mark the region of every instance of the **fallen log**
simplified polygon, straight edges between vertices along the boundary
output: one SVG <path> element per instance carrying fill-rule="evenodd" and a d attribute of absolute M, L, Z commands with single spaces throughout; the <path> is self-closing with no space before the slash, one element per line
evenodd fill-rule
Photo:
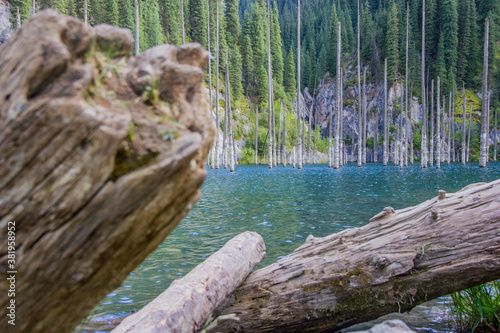
<path fill-rule="evenodd" d="M 233 238 L 221 249 L 213 254 L 184 277 L 173 282 L 168 289 L 138 312 L 125 318 L 119 326 L 112 333 L 155 332 L 163 330 L 170 332 L 193 332 L 200 329 L 212 313 L 227 297 L 233 291 L 240 285 L 265 255 L 265 245 L 261 236 L 253 232 L 246 232 Z"/>
<path fill-rule="evenodd" d="M 103 25 L 91 27 L 75 19 L 48 9 L 28 20 L 0 50 L 0 241 L 0 326 L 4 332 L 69 332 L 111 291 L 119 286 L 133 269 L 157 248 L 196 202 L 206 175 L 204 164 L 215 135 L 204 85 L 204 70 L 209 56 L 199 45 L 187 44 L 179 48 L 167 45 L 159 46 L 132 57 L 133 39 L 129 30 Z M 12 301 L 15 305 L 14 312 L 6 308 Z M 14 275 L 14 285 L 6 280 Z M 9 296 L 13 285 L 15 296 Z M 12 233 L 7 240 L 7 227 Z"/>
<path fill-rule="evenodd" d="M 436 197 L 417 206 L 395 211 L 388 208 L 364 227 L 351 229 L 323 238 L 308 237 L 304 245 L 275 263 L 252 273 L 238 289 L 213 314 L 218 324 L 209 332 L 332 332 L 397 311 L 406 311 L 427 300 L 500 278 L 500 179 L 491 183 L 471 185 L 454 194 L 440 193 L 441 200 Z M 229 315 L 239 320 L 223 320 Z"/>

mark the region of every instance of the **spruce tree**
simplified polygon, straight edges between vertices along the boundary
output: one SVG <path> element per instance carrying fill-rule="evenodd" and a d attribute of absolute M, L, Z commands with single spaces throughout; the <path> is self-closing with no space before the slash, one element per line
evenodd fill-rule
<path fill-rule="evenodd" d="M 120 18 L 119 7 L 118 0 L 106 0 L 104 3 L 105 23 L 107 23 L 115 26 L 119 26 Z"/>
<path fill-rule="evenodd" d="M 388 79 L 390 83 L 394 82 L 398 78 L 399 74 L 399 27 L 398 10 L 397 5 L 393 1 L 390 13 L 389 18 L 388 30 L 386 36 L 386 52 L 388 60 Z"/>
<path fill-rule="evenodd" d="M 207 48 L 207 2 L 204 0 L 189 0 L 188 6 L 189 14 L 188 12 L 189 17 L 188 22 L 189 20 L 188 36 L 191 41 L 200 43 L 204 48 Z"/>
<path fill-rule="evenodd" d="M 120 17 L 119 22 L 119 26 L 126 28 L 127 28 L 134 34 L 135 34 L 134 25 L 134 4 L 132 0 L 120 0 L 119 7 Z"/>
<path fill-rule="evenodd" d="M 337 48 L 338 24 L 339 20 L 338 18 L 335 4 L 333 4 L 330 16 L 329 43 L 328 42 L 329 48 L 329 55 L 327 59 L 327 69 L 330 73 L 331 78 L 336 75 L 337 69 L 336 70 L 337 64 Z"/>
<path fill-rule="evenodd" d="M 239 0 L 225 0 L 225 16 L 227 36 L 227 40 L 229 47 L 233 47 L 237 44 L 239 40 L 240 30 L 240 24 L 238 14 L 239 4 Z M 189 0 L 192 1 L 194 0 Z"/>
<path fill-rule="evenodd" d="M 245 90 L 245 93 L 247 97 L 253 96 L 255 94 L 256 80 L 255 66 L 253 56 L 253 52 L 251 42 L 249 36 L 245 34 L 242 40 L 242 73 Z"/>
<path fill-rule="evenodd" d="M 273 78 L 279 85 L 283 85 L 283 72 L 284 64 L 282 50 L 282 46 L 281 31 L 279 23 L 279 19 L 278 8 L 274 4 L 271 16 L 271 50 L 272 64 Z"/>
<path fill-rule="evenodd" d="M 456 69 L 458 53 L 458 17 L 456 0 L 443 0 L 441 7 L 441 33 L 440 44 L 437 50 L 442 50 L 440 56 L 444 58 L 437 61 L 441 64 L 444 64 L 444 69 L 441 70 L 448 72 L 445 78 L 442 77 L 442 90 L 447 91 L 456 90 Z"/>

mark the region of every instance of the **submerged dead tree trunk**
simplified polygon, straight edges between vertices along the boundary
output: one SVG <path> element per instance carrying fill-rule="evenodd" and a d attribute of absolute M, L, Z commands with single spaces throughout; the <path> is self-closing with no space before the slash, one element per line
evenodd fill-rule
<path fill-rule="evenodd" d="M 450 194 L 440 191 L 439 195 L 417 206 L 395 211 L 390 206 L 371 219 L 369 224 L 360 228 L 355 228 L 322 238 L 308 237 L 305 243 L 291 254 L 271 265 L 251 273 L 245 281 L 215 313 L 213 317 L 233 314 L 238 320 L 218 320 L 217 326 L 209 332 L 331 332 L 393 312 L 406 311 L 427 300 L 500 278 L 500 180 L 491 183 L 471 185 L 456 193 Z"/>
<path fill-rule="evenodd" d="M 461 153 L 462 159 L 462 165 L 466 165 L 466 148 L 465 150 L 466 144 L 466 118 L 466 97 L 464 85 L 463 83 L 463 115 L 462 134 L 462 155 Z"/>
<path fill-rule="evenodd" d="M 362 106 L 361 83 L 361 69 L 360 46 L 360 5 L 358 0 L 357 3 L 357 67 L 358 89 L 358 109 L 359 107 L 358 118 L 359 123 L 358 130 L 358 167 L 362 167 L 362 142 L 363 138 L 362 131 Z"/>
<path fill-rule="evenodd" d="M 301 83 L 300 76 L 301 66 L 300 68 L 301 60 L 301 52 L 300 54 L 301 49 L 300 28 L 301 15 L 300 14 L 300 0 L 298 0 L 297 33 L 297 93 L 296 91 L 297 96 L 297 100 L 296 104 L 297 108 L 296 113 L 297 111 L 297 148 L 299 157 L 302 155 L 302 144 L 301 140 L 300 121 L 300 91 Z M 302 162 L 300 157 L 298 163 L 298 169 L 302 169 Z"/>
<path fill-rule="evenodd" d="M 483 71 L 482 96 L 481 130 L 480 151 L 480 157 L 479 166 L 482 168 L 486 167 L 489 158 L 488 153 L 488 138 L 489 134 L 488 113 L 488 69 L 489 41 L 489 19 L 485 19 L 485 24 L 484 54 Z"/>
<path fill-rule="evenodd" d="M 341 66 L 340 68 L 341 60 L 340 56 L 341 52 L 341 22 L 338 22 L 338 32 L 337 55 L 337 97 L 335 129 L 334 155 L 334 163 L 333 168 L 338 169 L 340 165 L 340 150 L 339 152 L 340 147 L 341 135 L 340 131 L 341 113 L 341 108 L 342 104 L 341 99 Z"/>
<path fill-rule="evenodd" d="M 209 55 L 199 45 L 186 44 L 178 48 L 170 45 L 157 46 L 133 57 L 134 40 L 130 30 L 103 25 L 91 27 L 76 19 L 58 14 L 53 10 L 44 10 L 23 24 L 10 41 L 0 49 L 0 157 L 0 225 L 7 227 L 9 221 L 16 221 L 16 247 L 9 252 L 15 252 L 18 273 L 16 277 L 16 326 L 7 325 L 8 288 L 7 273 L 8 261 L 7 232 L 0 235 L 0 326 L 4 332 L 70 332 L 109 292 L 118 287 L 141 262 L 162 243 L 200 197 L 200 188 L 206 176 L 204 162 L 213 143 L 215 132 L 204 82 L 204 73 Z M 156 88 L 151 92 L 151 82 L 157 82 Z"/>
<path fill-rule="evenodd" d="M 427 121 L 427 108 L 425 94 L 425 32 L 425 26 L 426 22 L 425 17 L 425 0 L 423 0 L 422 7 L 422 51 L 421 56 L 422 60 L 421 73 L 421 88 L 422 100 L 423 120 L 421 138 L 421 168 L 427 168 L 427 158 L 428 160 L 427 151 L 427 132 L 428 128 Z"/>
<path fill-rule="evenodd" d="M 255 149 L 254 164 L 257 165 L 258 163 L 258 105 L 256 105 L 255 118 Z"/>
<path fill-rule="evenodd" d="M 383 146 L 384 144 L 383 151 L 383 166 L 387 166 L 389 157 L 389 131 L 388 124 L 387 103 L 387 58 L 385 58 L 384 73 L 384 131 Z"/>
<path fill-rule="evenodd" d="M 428 162 L 431 167 L 434 165 L 434 122 L 435 124 L 434 115 L 434 79 L 432 79 L 431 84 L 431 111 L 430 109 L 431 117 L 431 134 L 429 140 L 430 138 L 430 149 L 429 153 L 430 157 Z"/>
<path fill-rule="evenodd" d="M 440 170 L 441 154 L 441 137 L 440 132 L 441 134 L 440 119 L 440 78 L 438 75 L 437 80 L 437 96 L 436 103 L 437 101 L 436 114 L 436 164 L 436 168 Z"/>

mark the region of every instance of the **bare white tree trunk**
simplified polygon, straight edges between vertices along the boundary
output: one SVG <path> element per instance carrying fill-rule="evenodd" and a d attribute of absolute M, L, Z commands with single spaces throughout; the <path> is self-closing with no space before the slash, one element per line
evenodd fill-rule
<path fill-rule="evenodd" d="M 357 65 L 358 87 L 358 105 L 359 109 L 358 116 L 359 123 L 358 130 L 358 167 L 362 167 L 362 142 L 363 138 L 362 133 L 362 107 L 361 84 L 361 71 L 360 48 L 360 5 L 358 0 L 357 3 Z"/>
<path fill-rule="evenodd" d="M 211 56 L 208 57 L 208 65 L 209 87 L 209 98 L 210 108 L 211 112 L 213 112 L 212 91 L 211 92 L 212 87 L 211 66 Z M 207 39 L 207 43 L 208 51 L 209 55 L 211 54 L 210 37 L 210 0 L 207 0 L 207 32 L 208 30 Z M 213 150 L 212 148 L 211 159 L 211 169 L 215 169 L 215 151 L 216 153 L 215 147 Z M 217 125 L 216 123 L 216 127 L 217 129 Z"/>
<path fill-rule="evenodd" d="M 339 102 L 340 112 L 340 134 L 339 138 L 340 150 L 340 159 L 341 161 L 340 163 L 343 167 L 345 164 L 344 141 L 343 136 L 343 116 L 344 112 L 343 107 L 343 71 L 341 68 L 340 73 L 340 98 Z M 339 59 L 340 58 L 339 53 L 337 59 Z"/>
<path fill-rule="evenodd" d="M 366 89 L 366 67 L 363 72 L 363 94 L 362 98 L 363 110 L 363 126 L 362 130 L 363 134 L 362 145 L 363 149 L 362 158 L 362 163 L 366 165 L 366 155 L 367 149 L 366 145 L 367 135 L 367 120 Z"/>
<path fill-rule="evenodd" d="M 283 117 L 283 145 L 282 150 L 283 158 L 282 156 L 283 167 L 286 168 L 286 108 L 285 106 Z"/>
<path fill-rule="evenodd" d="M 467 152 L 467 162 L 469 162 L 470 154 L 470 142 L 471 134 L 472 122 L 472 118 L 473 104 L 472 101 L 470 105 L 469 122 L 468 135 Z"/>
<path fill-rule="evenodd" d="M 228 63 L 228 48 L 226 45 L 226 100 L 227 120 L 228 130 L 229 132 L 227 146 L 228 144 L 229 156 L 229 160 L 230 172 L 234 172 L 234 161 L 235 155 L 234 146 L 233 141 L 234 143 L 232 120 L 231 110 L 230 83 Z"/>
<path fill-rule="evenodd" d="M 87 23 L 87 0 L 84 0 L 84 23 Z M 36 9 L 36 0 L 33 0 L 32 3 L 32 9 L 31 16 L 35 15 Z"/>
<path fill-rule="evenodd" d="M 425 0 L 423 0 L 422 15 L 422 56 L 421 81 L 422 102 L 423 118 L 422 133 L 421 148 L 421 168 L 427 168 L 427 110 L 425 94 Z"/>
<path fill-rule="evenodd" d="M 430 156 L 429 160 L 430 166 L 434 166 L 434 121 L 435 123 L 434 114 L 434 78 L 431 82 L 431 125 L 430 146 Z"/>
<path fill-rule="evenodd" d="M 294 145 L 293 150 L 293 168 L 295 168 L 296 164 L 296 150 Z"/>
<path fill-rule="evenodd" d="M 442 126 L 441 130 L 442 136 L 441 155 L 442 161 L 444 162 L 446 158 L 445 150 L 446 142 L 446 134 L 445 127 L 446 119 L 445 121 L 446 111 L 446 107 L 445 98 L 444 94 L 443 94 L 442 121 Z"/>
<path fill-rule="evenodd" d="M 337 54 L 337 101 L 336 112 L 335 133 L 334 152 L 335 156 L 334 161 L 334 168 L 338 170 L 340 163 L 340 150 L 339 152 L 340 147 L 341 135 L 340 131 L 341 111 L 340 111 L 342 103 L 341 100 L 341 66 L 341 22 L 338 22 L 338 31 Z"/>
<path fill-rule="evenodd" d="M 135 0 L 135 54 L 138 55 L 139 53 L 139 42 L 140 44 L 139 37 L 139 7 L 138 0 Z"/>
<path fill-rule="evenodd" d="M 404 138 L 404 165 L 407 166 L 408 164 L 408 132 L 407 134 L 408 128 L 407 120 L 408 108 L 408 56 L 409 34 L 409 2 L 407 5 L 407 9 L 406 32 L 406 47 L 405 70 L 405 115 Z M 411 103 L 410 106 L 411 108 Z"/>
<path fill-rule="evenodd" d="M 20 16 L 19 7 L 16 7 L 16 29 L 19 29 L 21 26 L 21 20 Z"/>
<path fill-rule="evenodd" d="M 258 105 L 256 106 L 255 117 L 255 151 L 254 164 L 257 165 L 258 163 Z"/>
<path fill-rule="evenodd" d="M 276 132 L 275 116 L 274 99 L 274 94 L 273 92 L 272 105 L 273 105 L 272 110 L 272 124 L 273 144 L 273 164 L 275 168 L 277 165 L 277 151 Z"/>
<path fill-rule="evenodd" d="M 495 137 L 494 148 L 494 161 L 497 161 L 497 149 L 498 139 L 498 135 L 497 120 L 498 122 L 497 116 L 498 108 L 495 108 L 495 134 L 494 139 Z"/>
<path fill-rule="evenodd" d="M 273 144 L 272 118 L 271 120 L 272 114 L 272 109 L 274 108 L 272 98 L 273 87 L 272 82 L 272 71 L 271 62 L 270 39 L 270 1 L 268 0 L 267 3 L 268 32 L 268 74 L 268 129 L 269 133 L 268 150 L 268 156 L 269 154 L 268 161 L 269 169 L 272 169 L 273 165 L 273 152 L 272 148 Z"/>
<path fill-rule="evenodd" d="M 84 0 L 84 23 L 87 24 L 88 22 L 88 6 L 87 4 L 88 0 Z M 33 15 L 35 10 L 35 8 L 34 10 L 35 6 L 35 0 L 33 0 Z"/>
<path fill-rule="evenodd" d="M 226 45 L 226 49 L 225 78 L 225 97 L 224 118 L 224 123 L 223 144 L 223 165 L 225 169 L 227 169 L 228 159 L 227 160 L 228 136 L 228 104 L 229 106 L 228 99 L 227 90 L 228 84 L 228 48 Z"/>
<path fill-rule="evenodd" d="M 384 73 L 384 134 L 383 161 L 383 166 L 387 166 L 388 161 L 389 157 L 389 131 L 388 124 L 387 103 L 387 58 L 385 58 Z"/>
<path fill-rule="evenodd" d="M 463 115 L 462 134 L 462 165 L 465 165 L 466 163 L 466 148 L 465 150 L 466 144 L 465 146 L 466 138 L 466 97 L 464 85 L 463 86 Z"/>
<path fill-rule="evenodd" d="M 437 113 L 436 122 L 437 120 L 436 129 L 436 168 L 440 170 L 441 154 L 441 138 L 440 134 L 441 130 L 440 123 L 440 78 L 438 75 L 437 82 L 437 102 L 436 115 Z"/>
<path fill-rule="evenodd" d="M 451 159 L 451 134 L 452 130 L 451 115 L 451 104 L 453 100 L 453 99 L 451 96 L 451 90 L 450 92 L 450 97 L 448 114 L 448 148 L 447 153 L 448 165 L 450 165 Z"/>
<path fill-rule="evenodd" d="M 216 169 L 219 169 L 220 162 L 219 155 L 219 145 L 220 145 L 218 133 L 220 129 L 219 122 L 219 68 L 219 56 L 220 58 L 219 51 L 219 0 L 216 0 L 216 79 L 216 103 L 215 107 L 216 119 L 216 139 L 215 143 L 216 151 Z"/>
<path fill-rule="evenodd" d="M 298 13 L 297 36 L 297 104 L 296 102 L 297 108 L 297 118 L 298 134 L 297 139 L 298 153 L 299 157 L 302 155 L 302 147 L 300 127 L 300 85 L 301 87 L 300 72 L 301 68 L 300 67 L 301 57 L 300 48 L 301 44 L 300 37 L 300 23 L 301 19 L 300 10 L 300 0 L 298 0 Z M 302 162 L 301 158 L 299 158 L 298 169 L 302 169 Z"/>
<path fill-rule="evenodd" d="M 182 44 L 185 44 L 185 34 L 184 17 L 184 9 L 183 0 L 181 0 L 181 24 L 182 40 Z M 217 5 L 218 7 L 218 2 Z"/>
<path fill-rule="evenodd" d="M 328 164 L 329 168 L 332 168 L 333 166 L 333 157 L 332 150 L 333 152 L 332 145 L 332 131 L 333 111 L 333 106 L 331 106 L 330 109 L 329 120 L 328 124 L 329 128 L 328 132 L 329 138 L 329 143 L 328 150 L 329 148 L 328 159 Z"/>
<path fill-rule="evenodd" d="M 484 51 L 483 74 L 482 97 L 481 129 L 481 138 L 480 155 L 480 159 L 479 166 L 482 168 L 486 167 L 488 160 L 488 139 L 489 135 L 488 112 L 488 94 L 489 96 L 488 87 L 488 73 L 489 39 L 489 19 L 485 19 L 485 30 Z"/>
<path fill-rule="evenodd" d="M 281 164 L 282 158 L 281 154 L 282 130 L 282 101 L 280 98 L 280 105 L 279 118 L 278 137 L 277 155 L 278 157 L 278 164 Z"/>

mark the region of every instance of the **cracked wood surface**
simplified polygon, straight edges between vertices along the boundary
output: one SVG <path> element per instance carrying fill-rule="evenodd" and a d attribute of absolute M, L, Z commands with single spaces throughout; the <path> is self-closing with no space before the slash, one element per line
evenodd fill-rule
<path fill-rule="evenodd" d="M 206 175 L 204 164 L 215 134 L 203 81 L 208 55 L 199 45 L 187 44 L 179 48 L 167 45 L 159 46 L 132 57 L 133 39 L 129 30 L 103 25 L 91 27 L 75 19 L 47 9 L 28 20 L 0 50 L 0 193 L 0 229 L 7 230 L 8 221 L 16 221 L 16 327 L 7 324 L 8 284 L 6 278 L 9 270 L 6 232 L 0 232 L 0 326 L 8 332 L 69 332 L 112 290 L 162 242 L 197 201 Z"/>
<path fill-rule="evenodd" d="M 252 273 L 245 281 L 214 314 L 214 317 L 232 314 L 240 320 L 219 320 L 217 326 L 209 332 L 331 332 L 379 317 L 388 313 L 408 310 L 425 301 L 476 285 L 500 278 L 500 180 L 487 184 L 473 184 L 456 193 L 446 193 L 444 199 L 433 198 L 414 207 L 398 210 L 390 214 L 385 213 L 364 227 L 351 229 L 322 238 L 308 237 L 305 243 L 291 254 L 271 265 Z"/>

